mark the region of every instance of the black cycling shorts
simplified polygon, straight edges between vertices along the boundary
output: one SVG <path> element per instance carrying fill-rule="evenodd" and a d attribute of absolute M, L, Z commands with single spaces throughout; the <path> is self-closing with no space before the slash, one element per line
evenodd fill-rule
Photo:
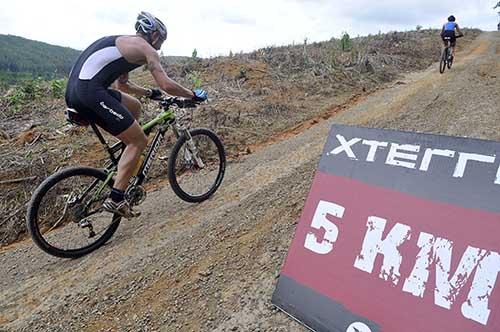
<path fill-rule="evenodd" d="M 82 116 L 86 118 L 91 122 L 95 123 L 114 136 L 118 135 L 130 127 L 134 123 L 135 119 L 128 109 L 121 103 L 121 92 L 112 89 L 94 86 L 90 83 L 80 81 L 77 85 L 73 87 L 69 86 L 66 93 L 66 102 L 69 108 L 73 108 L 79 112 Z"/>
<path fill-rule="evenodd" d="M 443 32 L 442 37 L 443 41 L 446 43 L 445 39 L 443 38 L 447 37 L 450 37 L 450 43 L 452 47 L 456 46 L 456 38 L 455 31 L 448 30 Z"/>

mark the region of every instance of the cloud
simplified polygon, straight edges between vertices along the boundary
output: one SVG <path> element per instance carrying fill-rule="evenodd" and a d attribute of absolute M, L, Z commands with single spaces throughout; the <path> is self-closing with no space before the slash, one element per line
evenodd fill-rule
<path fill-rule="evenodd" d="M 148 11 L 157 16 L 167 25 L 169 36 L 161 51 L 168 55 L 190 55 L 195 47 L 200 56 L 226 55 L 230 52 L 249 51 L 266 46 L 302 43 L 305 37 L 311 42 L 339 37 L 344 30 L 353 36 L 395 30 L 412 30 L 417 25 L 439 28 L 450 13 L 456 14 L 460 26 L 477 27 L 492 30 L 496 28 L 498 14 L 492 8 L 497 0 L 470 0 L 466 1 L 446 0 L 358 0 L 354 2 L 335 0 L 215 0 L 208 1 L 194 0 L 175 1 L 171 0 L 151 0 L 143 3 L 132 0 L 111 1 L 93 0 L 51 0 L 50 5 L 45 2 L 36 0 L 4 1 L 0 15 L 0 33 L 8 33 L 63 46 L 84 49 L 95 40 L 105 35 L 120 34 L 133 34 L 135 19 L 141 10 Z"/>
<path fill-rule="evenodd" d="M 457 2 L 456 0 L 426 0 L 412 1 L 390 0 L 365 0 L 349 1 L 301 0 L 287 0 L 287 2 L 300 4 L 307 8 L 318 11 L 323 19 L 329 17 L 346 22 L 356 22 L 357 25 L 362 26 L 372 25 L 375 26 L 414 27 L 417 23 L 426 26 L 431 25 L 435 26 L 441 24 L 452 13 L 465 22 L 472 23 L 471 17 L 478 18 L 474 13 L 481 12 L 483 16 L 483 22 L 479 21 L 474 21 L 476 26 L 485 21 L 491 21 L 491 16 L 484 15 L 491 11 L 489 7 L 492 2 L 489 0 L 474 0 Z"/>
<path fill-rule="evenodd" d="M 256 19 L 254 18 L 246 17 L 235 15 L 233 16 L 227 16 L 222 18 L 222 20 L 224 23 L 240 25 L 251 25 L 251 26 L 256 24 Z"/>
<path fill-rule="evenodd" d="M 2 11 L 1 13 L 0 11 L 0 33 L 4 33 L 2 32 L 5 31 L 11 26 L 14 24 L 14 17 L 9 15 L 7 12 Z"/>
<path fill-rule="evenodd" d="M 233 25 L 255 25 L 257 21 L 255 7 L 244 4 L 240 6 L 229 6 L 222 0 L 212 0 L 209 5 L 205 7 L 199 8 L 200 12 L 200 18 L 204 21 L 208 21 L 212 22 L 217 21 Z"/>
<path fill-rule="evenodd" d="M 122 9 L 113 9 L 115 10 L 97 11 L 95 18 L 107 24 L 127 25 L 131 25 L 131 17 L 138 15 L 134 11 Z"/>

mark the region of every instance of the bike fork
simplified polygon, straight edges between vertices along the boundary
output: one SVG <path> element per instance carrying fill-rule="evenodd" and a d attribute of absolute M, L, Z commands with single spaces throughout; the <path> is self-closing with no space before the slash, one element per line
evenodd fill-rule
<path fill-rule="evenodd" d="M 184 156 L 187 161 L 194 159 L 194 160 L 199 168 L 203 168 L 205 167 L 204 163 L 200 157 L 199 156 L 198 150 L 192 138 L 192 136 L 189 131 L 189 130 L 185 129 L 182 133 L 186 138 L 187 148 L 185 151 L 185 156 Z"/>

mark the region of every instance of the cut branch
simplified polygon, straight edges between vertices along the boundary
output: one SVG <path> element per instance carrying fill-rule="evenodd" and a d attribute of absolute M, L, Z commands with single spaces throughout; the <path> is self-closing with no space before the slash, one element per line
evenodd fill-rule
<path fill-rule="evenodd" d="M 7 184 L 17 183 L 27 181 L 35 180 L 38 177 L 36 176 L 32 176 L 30 177 L 18 178 L 16 179 L 0 181 L 0 185 Z"/>

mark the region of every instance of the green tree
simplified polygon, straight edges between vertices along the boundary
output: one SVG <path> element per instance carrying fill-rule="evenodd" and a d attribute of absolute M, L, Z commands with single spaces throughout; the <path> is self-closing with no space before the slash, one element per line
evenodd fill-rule
<path fill-rule="evenodd" d="M 8 81 L 10 84 L 22 81 L 28 79 L 33 79 L 39 76 L 45 79 L 51 79 L 65 77 L 69 72 L 80 51 L 74 50 L 69 48 L 56 46 L 11 35 L 4 35 L 0 34 L 0 80 Z"/>
<path fill-rule="evenodd" d="M 195 48 L 192 53 L 192 58 L 195 59 L 197 58 L 198 52 L 197 54 L 197 49 Z"/>
<path fill-rule="evenodd" d="M 43 81 L 41 78 L 36 78 L 38 79 L 33 79 L 27 80 L 23 83 L 21 87 L 22 91 L 27 98 L 33 100 L 34 100 L 38 99 L 44 95 L 43 86 L 42 87 Z"/>
<path fill-rule="evenodd" d="M 55 79 L 51 81 L 50 82 L 50 89 L 52 96 L 56 98 L 60 98 L 64 97 L 65 92 L 66 88 L 66 80 L 62 79 Z"/>
<path fill-rule="evenodd" d="M 421 25 L 417 25 L 416 27 L 416 31 L 420 31 L 422 28 L 422 26 Z"/>
<path fill-rule="evenodd" d="M 195 71 L 192 71 L 194 72 L 188 74 L 187 78 L 191 81 L 193 88 L 200 88 L 202 84 L 202 83 L 199 72 Z"/>
<path fill-rule="evenodd" d="M 348 33 L 347 32 L 343 32 L 342 37 L 340 41 L 341 50 L 343 51 L 347 51 L 351 50 L 352 44 L 352 42 Z"/>

